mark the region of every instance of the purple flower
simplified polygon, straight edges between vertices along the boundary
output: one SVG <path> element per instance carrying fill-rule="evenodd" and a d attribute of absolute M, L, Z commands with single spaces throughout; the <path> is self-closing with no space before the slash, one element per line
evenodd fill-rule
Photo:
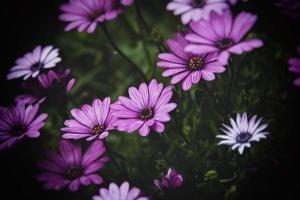
<path fill-rule="evenodd" d="M 300 19 L 300 1 L 298 0 L 276 0 L 274 4 L 276 6 L 279 8 L 280 8 L 281 12 L 282 13 L 287 16 L 293 19 Z"/>
<path fill-rule="evenodd" d="M 256 21 L 257 17 L 249 13 L 245 12 L 240 13 L 234 20 L 231 13 L 228 9 L 221 16 L 214 12 L 212 13 L 209 21 L 193 22 L 189 24 L 192 31 L 193 32 L 186 35 L 186 39 L 191 43 L 185 49 L 186 51 L 191 52 L 195 54 L 203 54 L 211 52 L 219 52 L 219 60 L 223 63 L 227 65 L 230 54 L 235 54 L 239 55 L 245 52 L 248 52 L 256 48 L 263 46 L 263 42 L 258 39 L 250 39 L 243 41 L 242 40 L 247 33 L 252 27 Z"/>
<path fill-rule="evenodd" d="M 46 113 L 41 114 L 37 116 L 37 113 L 39 109 L 39 104 L 25 106 L 25 102 L 19 100 L 15 106 L 6 108 L 4 107 L 0 107 L 0 151 L 10 147 L 20 140 L 24 138 L 25 136 L 31 138 L 36 138 L 40 136 L 39 128 L 40 130 L 45 124 L 44 120 L 48 117 Z"/>
<path fill-rule="evenodd" d="M 95 173 L 104 166 L 109 159 L 108 157 L 100 157 L 106 150 L 103 145 L 102 141 L 99 140 L 90 145 L 86 151 L 82 156 L 82 150 L 80 144 L 73 144 L 70 142 L 63 139 L 60 143 L 60 154 L 54 153 L 56 152 L 51 152 L 48 154 L 49 160 L 40 161 L 38 164 L 40 167 L 46 170 L 46 172 L 43 172 L 37 175 L 37 179 L 42 182 L 44 182 L 44 188 L 58 190 L 66 186 L 68 186 L 69 191 L 77 191 L 80 185 L 86 186 L 92 184 L 101 184 L 103 181 L 102 177 Z"/>
<path fill-rule="evenodd" d="M 119 0 L 121 4 L 125 6 L 129 6 L 133 4 L 135 0 Z"/>
<path fill-rule="evenodd" d="M 288 62 L 290 64 L 289 71 L 293 72 L 297 74 L 300 74 L 300 57 L 296 57 L 298 58 L 290 58 Z M 298 79 L 295 79 L 294 83 L 295 85 L 300 87 L 300 77 L 296 78 Z M 300 56 L 300 46 L 298 46 L 297 51 Z"/>
<path fill-rule="evenodd" d="M 55 101 L 57 98 L 58 94 L 65 96 L 71 91 L 75 83 L 75 79 L 70 77 L 70 69 L 66 69 L 63 71 L 57 71 L 49 70 L 49 72 L 45 74 L 42 74 L 38 76 L 37 80 L 32 80 L 32 82 L 26 82 L 22 83 L 22 87 L 26 90 L 26 94 L 22 95 L 16 97 L 16 101 L 22 100 L 26 102 L 27 104 L 36 103 L 34 102 L 42 103 L 48 96 L 53 95 L 55 96 Z"/>
<path fill-rule="evenodd" d="M 174 15 L 181 15 L 181 20 L 183 24 L 187 24 L 192 21 L 196 22 L 202 19 L 208 19 L 209 17 L 210 12 L 214 11 L 219 13 L 221 14 L 224 10 L 228 8 L 228 3 L 227 5 L 226 0 L 174 0 L 167 4 L 167 10 L 175 12 L 174 13 Z"/>
<path fill-rule="evenodd" d="M 128 182 L 126 181 L 120 185 L 120 187 L 114 183 L 110 183 L 108 189 L 104 188 L 100 188 L 99 192 L 99 196 L 93 196 L 93 200 L 150 200 L 148 199 L 150 198 L 141 196 L 141 191 L 139 188 L 135 187 L 130 188 L 130 186 Z"/>
<path fill-rule="evenodd" d="M 237 0 L 227 0 L 229 1 L 231 5 L 235 5 L 237 2 Z"/>
<path fill-rule="evenodd" d="M 119 131 L 126 131 L 130 133 L 135 131 L 139 128 L 139 134 L 142 136 L 147 136 L 151 129 L 159 133 L 163 132 L 165 128 L 164 123 L 169 121 L 172 119 L 168 113 L 176 108 L 176 103 L 169 103 L 171 99 L 173 94 L 171 85 L 163 89 L 163 83 L 158 83 L 154 78 L 147 87 L 146 83 L 141 84 L 138 89 L 134 87 L 130 87 L 128 91 L 130 98 L 122 96 L 119 97 L 117 102 L 111 106 L 112 107 L 114 114 L 117 118 L 116 126 L 117 126 Z"/>
<path fill-rule="evenodd" d="M 165 69 L 161 76 L 168 77 L 172 76 L 171 83 L 176 84 L 181 81 L 183 90 L 187 90 L 191 89 L 192 85 L 198 83 L 202 79 L 208 81 L 215 80 L 215 73 L 221 73 L 225 71 L 224 66 L 218 60 L 218 53 L 195 54 L 184 51 L 185 47 L 189 44 L 184 38 L 183 34 L 177 34 L 176 39 L 169 39 L 167 43 L 169 48 L 172 53 L 162 53 L 158 56 L 160 60 L 157 64 L 157 66 Z"/>
<path fill-rule="evenodd" d="M 53 46 L 47 46 L 43 48 L 41 46 L 37 46 L 32 52 L 26 54 L 22 57 L 16 60 L 16 65 L 10 69 L 10 71 L 7 76 L 8 81 L 9 80 L 18 78 L 23 77 L 24 81 L 31 77 L 35 78 L 36 77 L 37 77 L 41 70 L 55 67 L 57 63 L 61 61 L 61 59 L 59 56 L 59 49 L 53 49 Z"/>
<path fill-rule="evenodd" d="M 154 181 L 155 186 L 160 190 L 169 189 L 173 190 L 181 186 L 183 182 L 183 178 L 181 174 L 178 174 L 176 170 L 171 168 L 169 168 L 167 174 L 163 176 L 162 181 L 160 181 L 156 179 Z"/>
<path fill-rule="evenodd" d="M 119 14 L 123 12 L 124 6 L 129 6 L 135 1 L 131 0 L 70 0 L 68 4 L 64 4 L 60 7 L 63 12 L 64 13 L 59 16 L 60 20 L 70 23 L 65 27 L 65 31 L 69 31 L 76 28 L 80 32 L 85 31 L 85 30 L 89 33 L 93 33 L 95 30 L 98 24 L 102 23 L 108 20 L 112 20 L 116 18 Z"/>
<path fill-rule="evenodd" d="M 88 141 L 92 140 L 96 138 L 103 139 L 109 135 L 109 131 L 115 128 L 114 124 L 116 121 L 116 117 L 112 115 L 112 111 L 110 108 L 111 101 L 109 97 L 107 97 L 102 102 L 99 98 L 94 100 L 92 106 L 86 104 L 82 106 L 82 109 L 78 109 L 76 108 L 71 110 L 71 113 L 74 119 L 67 120 L 63 123 L 67 126 L 61 129 L 64 133 L 62 138 L 69 139 L 76 139 L 87 138 Z"/>
<path fill-rule="evenodd" d="M 262 118 L 261 118 L 256 121 L 257 116 L 255 114 L 248 122 L 248 117 L 246 112 L 241 116 L 238 112 L 235 122 L 234 119 L 230 118 L 231 127 L 224 124 L 223 125 L 225 129 L 220 129 L 226 134 L 222 135 L 217 135 L 216 137 L 221 139 L 223 140 L 217 144 L 220 145 L 230 145 L 232 146 L 232 150 L 238 149 L 239 153 L 243 155 L 243 152 L 246 147 L 250 148 L 251 146 L 251 142 L 257 141 L 257 142 L 261 140 L 261 139 L 265 139 L 268 132 L 264 131 L 267 128 L 267 124 L 263 124 L 261 125 Z"/>

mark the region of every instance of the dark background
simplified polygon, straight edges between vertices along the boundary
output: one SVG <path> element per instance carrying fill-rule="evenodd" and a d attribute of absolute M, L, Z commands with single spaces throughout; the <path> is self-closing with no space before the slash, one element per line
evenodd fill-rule
<path fill-rule="evenodd" d="M 58 0 L 28 0 L 24 1 L 7 1 L 0 6 L 1 20 L 1 37 L 0 82 L 0 106 L 6 106 L 12 103 L 15 95 L 20 93 L 19 84 L 21 80 L 6 81 L 6 75 L 10 67 L 12 67 L 16 59 L 39 44 L 46 45 L 51 44 L 55 44 L 55 39 L 63 30 L 64 23 L 58 21 L 59 10 L 59 6 L 62 2 Z M 269 199 L 273 198 L 290 199 L 297 199 L 296 195 L 299 193 L 299 150 L 299 127 L 299 121 L 300 89 L 292 86 L 282 87 L 282 93 L 277 95 L 287 95 L 285 102 L 288 110 L 284 116 L 278 114 L 278 119 L 289 125 L 289 131 L 285 137 L 275 145 L 274 156 L 270 157 L 262 158 L 257 165 L 261 166 L 259 171 L 254 170 L 252 175 L 248 176 L 248 181 L 239 187 L 240 193 L 243 199 Z M 1 199 L 10 200 L 16 199 L 33 200 L 37 199 L 41 200 L 52 199 L 74 199 L 75 196 L 80 196 L 81 191 L 75 194 L 69 193 L 64 191 L 60 192 L 46 191 L 43 190 L 41 184 L 36 181 L 34 177 L 36 173 L 35 157 L 40 156 L 40 152 L 36 150 L 39 144 L 34 141 L 25 140 L 15 148 L 0 153 L 0 185 Z M 270 7 L 270 1 L 261 0 L 253 1 L 253 9 L 259 17 L 258 27 L 263 28 L 267 35 L 269 41 L 279 42 L 282 48 L 290 54 L 296 56 L 296 46 L 300 44 L 300 23 L 294 20 L 291 20 L 283 15 L 274 7 Z M 289 65 L 284 63 L 275 67 Z M 291 81 L 294 76 L 291 74 Z"/>

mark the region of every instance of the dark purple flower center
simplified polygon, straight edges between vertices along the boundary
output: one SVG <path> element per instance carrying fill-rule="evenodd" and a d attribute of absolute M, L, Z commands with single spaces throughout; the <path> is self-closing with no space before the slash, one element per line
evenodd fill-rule
<path fill-rule="evenodd" d="M 39 62 L 36 62 L 38 63 L 34 63 L 31 67 L 31 70 L 34 72 L 40 70 L 42 68 L 43 64 Z"/>
<path fill-rule="evenodd" d="M 219 40 L 217 43 L 217 47 L 222 50 L 225 49 L 226 49 L 232 46 L 234 43 L 231 39 L 225 38 L 226 39 Z"/>
<path fill-rule="evenodd" d="M 251 139 L 252 135 L 250 133 L 246 132 L 243 132 L 239 134 L 236 136 L 236 141 L 239 143 L 246 143 Z"/>
<path fill-rule="evenodd" d="M 24 125 L 17 125 L 13 127 L 10 133 L 11 135 L 15 136 L 19 136 L 23 134 L 27 131 L 27 127 Z"/>
<path fill-rule="evenodd" d="M 204 7 L 206 3 L 205 0 L 194 0 L 193 3 L 193 7 L 200 8 Z"/>
<path fill-rule="evenodd" d="M 204 67 L 205 63 L 203 58 L 198 56 L 194 56 L 190 58 L 188 62 L 188 68 L 193 71 L 196 70 L 202 69 Z"/>
<path fill-rule="evenodd" d="M 94 22 L 99 16 L 103 14 L 104 13 L 100 10 L 95 10 L 94 12 L 90 14 L 88 18 L 90 20 L 88 21 Z"/>
<path fill-rule="evenodd" d="M 151 108 L 146 108 L 142 110 L 139 115 L 140 119 L 144 121 L 148 120 L 152 118 L 154 114 Z"/>
<path fill-rule="evenodd" d="M 65 170 L 64 176 L 68 179 L 73 180 L 80 177 L 80 175 L 81 177 L 83 173 L 83 169 L 80 167 L 75 167 L 73 168 L 69 168 L 66 172 Z"/>
<path fill-rule="evenodd" d="M 93 135 L 97 135 L 102 133 L 105 129 L 105 126 L 102 124 L 98 124 L 94 126 L 92 126 L 94 127 L 90 130 Z"/>

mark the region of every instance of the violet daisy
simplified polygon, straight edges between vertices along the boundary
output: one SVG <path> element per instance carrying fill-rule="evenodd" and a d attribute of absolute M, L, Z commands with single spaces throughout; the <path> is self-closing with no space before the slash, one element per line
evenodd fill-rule
<path fill-rule="evenodd" d="M 298 58 L 290 58 L 288 62 L 290 64 L 289 71 L 293 72 L 297 74 L 300 74 L 300 57 L 296 57 Z M 295 78 L 294 85 L 295 85 L 300 87 L 300 78 L 299 76 L 296 80 Z M 298 46 L 297 51 L 300 56 L 300 46 Z"/>
<path fill-rule="evenodd" d="M 39 108 L 39 104 L 31 105 L 26 106 L 24 101 L 18 101 L 15 106 L 6 108 L 7 107 L 0 107 L 0 151 L 10 147 L 20 140 L 24 139 L 26 137 L 32 138 L 36 138 L 40 136 L 40 130 L 45 124 L 44 120 L 47 118 L 47 114 L 43 113 L 39 115 L 37 115 Z"/>
<path fill-rule="evenodd" d="M 157 66 L 165 69 L 161 76 L 168 77 L 172 76 L 171 83 L 176 84 L 181 81 L 183 90 L 187 90 L 191 89 L 192 85 L 198 83 L 202 79 L 207 81 L 211 81 L 215 79 L 215 73 L 221 73 L 225 71 L 224 65 L 218 61 L 218 53 L 196 54 L 183 51 L 189 43 L 185 40 L 183 35 L 178 33 L 175 39 L 169 39 L 167 43 L 169 48 L 172 53 L 162 53 L 158 56 L 160 60 L 157 64 Z"/>
<path fill-rule="evenodd" d="M 214 11 L 219 13 L 221 14 L 224 10 L 228 8 L 228 4 L 227 4 L 226 0 L 172 0 L 167 6 L 167 10 L 172 11 L 173 11 L 174 15 L 181 15 L 181 20 L 183 24 L 187 24 L 192 21 L 196 22 L 202 19 L 208 19 L 209 17 L 210 12 Z"/>
<path fill-rule="evenodd" d="M 92 184 L 101 184 L 103 181 L 102 177 L 97 174 L 97 171 L 102 168 L 109 159 L 107 156 L 101 157 L 106 150 L 104 146 L 103 147 L 103 142 L 99 140 L 90 145 L 86 151 L 82 156 L 82 150 L 80 144 L 74 144 L 63 139 L 60 143 L 60 154 L 51 151 L 48 155 L 49 160 L 40 161 L 38 164 L 41 168 L 46 170 L 46 172 L 43 172 L 37 175 L 37 179 L 42 182 L 44 182 L 44 188 L 58 190 L 66 186 L 68 186 L 69 191 L 77 191 L 81 184 L 85 186 Z"/>
<path fill-rule="evenodd" d="M 65 127 L 61 129 L 64 133 L 62 138 L 69 139 L 78 139 L 85 138 L 89 141 L 95 139 L 95 138 L 102 139 L 106 138 L 109 134 L 110 130 L 114 129 L 114 123 L 116 122 L 116 118 L 113 114 L 111 108 L 110 110 L 111 101 L 109 97 L 107 97 L 102 101 L 99 99 L 95 99 L 92 104 L 92 106 L 86 104 L 82 106 L 82 109 L 78 109 L 76 108 L 71 110 L 71 113 L 74 119 L 69 119 L 64 122 Z"/>
<path fill-rule="evenodd" d="M 209 20 L 207 21 L 194 22 L 190 23 L 190 28 L 192 32 L 187 34 L 185 38 L 191 43 L 185 49 L 186 51 L 191 52 L 197 54 L 202 54 L 212 52 L 219 52 L 219 60 L 223 63 L 227 65 L 230 54 L 235 54 L 239 55 L 245 52 L 248 52 L 256 48 L 263 46 L 263 42 L 258 39 L 250 39 L 243 41 L 242 40 L 249 31 L 253 26 L 256 21 L 257 17 L 256 16 L 246 12 L 241 12 L 234 20 L 229 9 L 222 14 L 218 14 L 213 11 Z"/>
<path fill-rule="evenodd" d="M 138 89 L 135 87 L 128 88 L 129 98 L 122 96 L 119 97 L 117 102 L 112 105 L 112 107 L 114 114 L 117 118 L 116 126 L 117 126 L 119 131 L 126 131 L 130 133 L 135 131 L 139 128 L 139 134 L 142 136 L 147 136 L 151 129 L 159 133 L 163 132 L 165 128 L 164 123 L 169 121 L 172 119 L 168 113 L 176 108 L 176 103 L 170 103 L 173 94 L 171 85 L 163 89 L 163 83 L 158 83 L 154 78 L 149 84 L 143 83 L 140 85 Z"/>
<path fill-rule="evenodd" d="M 55 48 L 54 50 L 53 46 L 47 46 L 45 47 L 37 46 L 33 51 L 26 54 L 22 57 L 16 60 L 16 65 L 10 69 L 10 71 L 7 76 L 8 81 L 9 80 L 18 78 L 23 77 L 24 81 L 31 77 L 35 78 L 36 77 L 37 77 L 41 70 L 55 67 L 57 63 L 61 61 L 61 59 L 59 56 L 59 49 Z"/>
<path fill-rule="evenodd" d="M 237 0 L 227 0 L 229 1 L 231 5 L 235 5 L 237 2 Z"/>
<path fill-rule="evenodd" d="M 217 135 L 216 137 L 224 140 L 218 143 L 218 145 L 230 145 L 232 146 L 232 150 L 238 149 L 239 153 L 242 154 L 244 150 L 245 147 L 251 148 L 251 142 L 256 141 L 260 141 L 261 139 L 265 139 L 268 132 L 263 131 L 267 128 L 267 124 L 260 124 L 262 120 L 262 118 L 261 118 L 256 121 L 257 116 L 255 115 L 248 121 L 247 113 L 246 112 L 242 114 L 242 118 L 240 114 L 237 114 L 236 121 L 233 120 L 235 119 L 230 118 L 231 127 L 228 126 L 224 124 L 222 125 L 226 128 L 224 129 L 220 129 L 226 134 L 224 135 Z"/>
<path fill-rule="evenodd" d="M 172 190 L 177 188 L 181 186 L 183 182 L 183 178 L 181 174 L 178 174 L 176 170 L 175 169 L 169 168 L 167 174 L 163 176 L 162 181 L 160 181 L 156 179 L 154 181 L 155 186 L 160 190 L 166 189 L 170 189 Z"/>
<path fill-rule="evenodd" d="M 22 85 L 26 92 L 25 93 L 27 94 L 20 95 L 16 97 L 16 100 L 22 100 L 29 104 L 37 102 L 41 103 L 48 97 L 52 97 L 56 102 L 57 98 L 62 98 L 66 96 L 72 89 L 75 83 L 75 79 L 70 77 L 70 69 L 66 69 L 62 71 L 57 71 L 49 70 L 49 72 L 44 74 L 39 75 L 36 80 L 32 80 L 32 82 L 23 82 Z"/>
<path fill-rule="evenodd" d="M 60 9 L 64 12 L 59 17 L 60 20 L 70 23 L 65 27 L 65 31 L 69 31 L 76 28 L 80 32 L 85 31 L 85 30 L 89 33 L 93 33 L 95 30 L 98 24 L 102 23 L 108 20 L 112 20 L 116 18 L 119 14 L 123 12 L 124 5 L 125 6 L 131 5 L 134 1 L 132 0 L 70 0 L 68 4 L 63 4 Z"/>
<path fill-rule="evenodd" d="M 126 181 L 120 185 L 120 188 L 117 184 L 113 183 L 111 183 L 110 182 L 108 190 L 107 188 L 100 188 L 99 191 L 99 195 L 93 196 L 93 200 L 149 200 L 149 198 L 142 195 L 142 193 L 140 189 L 136 187 L 134 187 L 130 188 L 130 186 L 128 182 Z"/>

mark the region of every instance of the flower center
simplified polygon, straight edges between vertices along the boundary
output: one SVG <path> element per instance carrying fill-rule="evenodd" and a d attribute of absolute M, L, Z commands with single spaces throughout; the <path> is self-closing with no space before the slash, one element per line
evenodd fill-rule
<path fill-rule="evenodd" d="M 79 177 L 83 174 L 83 169 L 80 167 L 73 167 L 75 168 L 71 168 L 66 171 L 65 170 L 64 176 L 68 179 L 73 180 Z"/>
<path fill-rule="evenodd" d="M 13 127 L 10 133 L 11 133 L 11 135 L 15 136 L 19 136 L 23 134 L 27 131 L 27 127 L 24 125 L 17 125 Z"/>
<path fill-rule="evenodd" d="M 226 49 L 232 46 L 234 43 L 231 39 L 226 38 L 224 39 L 223 39 L 217 42 L 217 44 L 218 48 L 224 50 L 222 49 Z"/>
<path fill-rule="evenodd" d="M 252 135 L 250 133 L 246 132 L 243 132 L 239 134 L 236 136 L 236 141 L 239 143 L 246 143 L 251 139 Z"/>
<path fill-rule="evenodd" d="M 154 113 L 153 112 L 151 108 L 147 108 L 143 109 L 140 113 L 139 116 L 141 120 L 145 121 L 152 118 Z"/>
<path fill-rule="evenodd" d="M 204 7 L 206 2 L 204 1 L 206 0 L 194 0 L 193 3 L 193 7 L 200 8 Z"/>
<path fill-rule="evenodd" d="M 188 66 L 190 70 L 195 71 L 193 70 L 198 70 L 203 68 L 205 63 L 203 59 L 204 58 L 202 58 L 198 56 L 194 56 L 190 58 L 188 62 Z"/>
<path fill-rule="evenodd" d="M 91 13 L 88 17 L 89 21 L 94 22 L 103 12 L 100 10 L 95 10 L 95 11 Z"/>
<path fill-rule="evenodd" d="M 31 70 L 34 72 L 40 70 L 41 69 L 43 64 L 39 62 L 36 63 L 31 66 Z"/>
<path fill-rule="evenodd" d="M 105 129 L 105 126 L 102 124 L 98 124 L 94 126 L 92 126 L 94 127 L 90 130 L 93 135 L 97 135 L 102 133 Z"/>

